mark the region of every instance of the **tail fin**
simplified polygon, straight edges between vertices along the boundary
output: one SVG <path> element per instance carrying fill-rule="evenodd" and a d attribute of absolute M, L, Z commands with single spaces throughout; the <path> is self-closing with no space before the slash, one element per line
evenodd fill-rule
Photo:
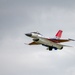
<path fill-rule="evenodd" d="M 63 31 L 61 30 L 60 30 L 56 33 L 55 37 L 56 35 L 56 38 L 60 39 Z"/>

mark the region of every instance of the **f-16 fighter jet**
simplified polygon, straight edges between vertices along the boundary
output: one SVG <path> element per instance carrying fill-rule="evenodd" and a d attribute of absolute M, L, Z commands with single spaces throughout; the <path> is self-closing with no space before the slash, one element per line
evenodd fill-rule
<path fill-rule="evenodd" d="M 64 46 L 70 47 L 70 46 L 59 44 L 63 42 L 75 41 L 75 40 L 71 39 L 60 39 L 62 35 L 62 32 L 64 31 L 60 30 L 56 33 L 55 38 L 47 38 L 42 35 L 38 32 L 36 32 L 26 33 L 25 35 L 32 38 L 33 42 L 32 42 L 27 45 L 41 45 L 47 47 L 47 50 L 51 51 L 52 49 L 56 50 L 59 49 L 59 50 L 63 49 Z"/>

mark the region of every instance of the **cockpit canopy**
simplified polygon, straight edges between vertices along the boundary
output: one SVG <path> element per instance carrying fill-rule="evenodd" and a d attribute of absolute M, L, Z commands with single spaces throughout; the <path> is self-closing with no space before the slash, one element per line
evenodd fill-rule
<path fill-rule="evenodd" d="M 39 32 L 30 32 L 36 34 L 41 35 Z"/>

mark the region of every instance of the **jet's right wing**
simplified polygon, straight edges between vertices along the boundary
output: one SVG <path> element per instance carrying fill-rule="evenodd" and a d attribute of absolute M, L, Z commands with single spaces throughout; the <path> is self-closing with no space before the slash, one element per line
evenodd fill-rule
<path fill-rule="evenodd" d="M 26 43 L 23 44 L 32 45 L 39 45 L 41 43 L 32 42 L 28 44 Z"/>

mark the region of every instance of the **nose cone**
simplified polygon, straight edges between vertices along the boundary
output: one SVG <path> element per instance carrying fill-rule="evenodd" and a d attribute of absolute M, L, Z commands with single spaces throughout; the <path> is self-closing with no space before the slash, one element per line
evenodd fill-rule
<path fill-rule="evenodd" d="M 31 34 L 25 34 L 26 36 L 31 37 L 33 35 Z"/>

